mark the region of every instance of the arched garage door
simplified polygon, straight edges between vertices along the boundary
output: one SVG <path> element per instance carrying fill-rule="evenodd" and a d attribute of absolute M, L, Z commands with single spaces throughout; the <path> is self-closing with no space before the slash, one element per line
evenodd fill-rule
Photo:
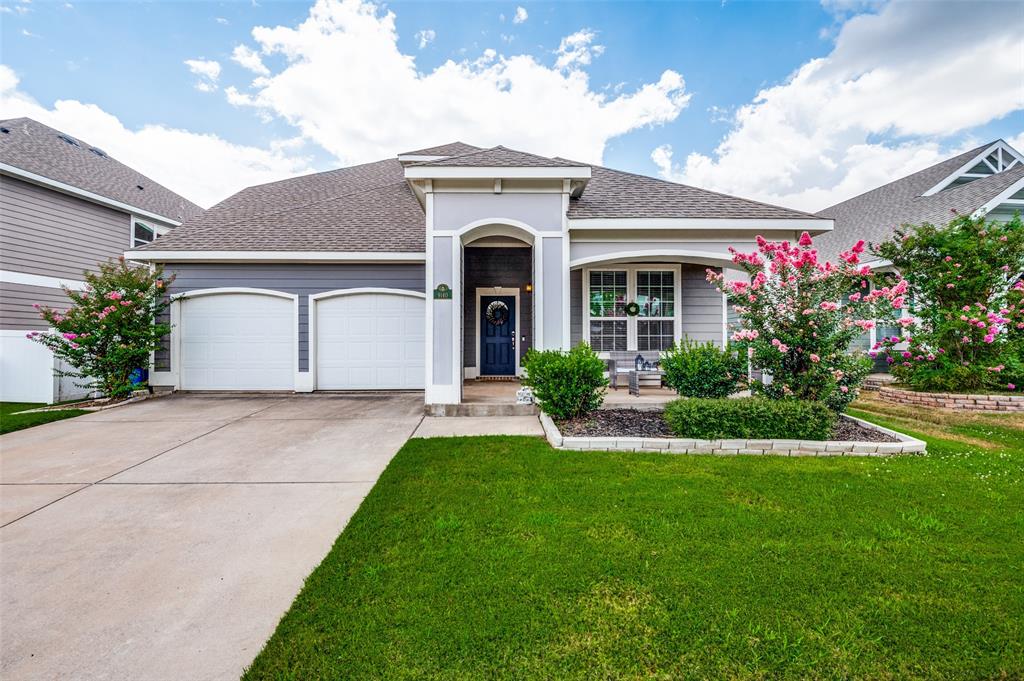
<path fill-rule="evenodd" d="M 422 294 L 377 291 L 373 292 L 355 292 L 318 297 L 315 303 L 316 325 L 316 381 L 318 390 L 405 389 L 423 389 L 425 377 L 425 301 Z"/>
<path fill-rule="evenodd" d="M 180 323 L 181 388 L 189 390 L 294 390 L 294 365 L 296 334 L 294 297 L 259 293 L 225 292 L 204 294 L 182 299 Z"/>

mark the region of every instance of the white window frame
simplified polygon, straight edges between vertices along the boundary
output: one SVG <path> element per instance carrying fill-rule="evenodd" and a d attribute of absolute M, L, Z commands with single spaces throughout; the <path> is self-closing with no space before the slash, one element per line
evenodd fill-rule
<path fill-rule="evenodd" d="M 148 218 L 140 219 L 137 215 L 132 215 L 130 222 L 129 240 L 128 241 L 130 248 L 134 248 L 154 242 L 161 236 L 170 231 L 169 228 Z M 135 231 L 136 223 L 142 223 L 144 227 L 151 230 L 154 235 L 153 241 L 148 242 L 136 243 Z"/>
<path fill-rule="evenodd" d="M 624 318 L 611 317 L 590 317 L 590 272 L 626 272 L 627 302 L 635 302 L 637 293 L 637 272 L 673 272 L 674 306 L 674 317 L 646 317 L 626 315 L 627 339 L 626 352 L 638 352 L 638 321 L 673 319 L 673 340 L 678 343 L 682 337 L 682 307 L 681 264 L 618 264 L 583 268 L 583 305 L 582 318 L 583 322 L 582 339 L 590 345 L 590 321 L 620 321 Z M 602 357 L 607 357 L 613 352 L 622 352 L 601 350 L 597 353 Z"/>

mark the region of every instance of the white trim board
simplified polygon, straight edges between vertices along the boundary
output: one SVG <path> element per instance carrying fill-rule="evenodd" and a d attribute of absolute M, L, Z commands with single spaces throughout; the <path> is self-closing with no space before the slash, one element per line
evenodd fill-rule
<path fill-rule="evenodd" d="M 481 308 L 481 300 L 483 296 L 510 296 L 515 298 L 516 312 L 516 326 L 514 341 L 515 375 L 520 376 L 522 372 L 520 357 L 522 330 L 520 325 L 521 315 L 520 292 L 518 288 L 492 287 L 475 287 L 475 362 L 473 367 L 464 367 L 463 373 L 471 368 L 475 373 L 474 378 L 482 375 L 480 371 L 482 342 L 480 333 L 482 313 Z M 459 363 L 462 364 L 462 358 L 460 354 Z"/>
<path fill-rule="evenodd" d="M 18 284 L 59 289 L 66 288 L 77 291 L 84 290 L 86 285 L 84 281 L 78 280 L 58 278 L 4 270 L 0 270 L 0 282 L 5 283 Z"/>
<path fill-rule="evenodd" d="M 1012 184 L 1006 189 L 981 207 L 974 213 L 975 217 L 985 215 L 1003 203 L 1009 203 L 1009 197 L 1024 189 L 1024 178 L 1022 178 Z M 1015 201 L 1011 205 L 1018 205 Z"/>
<path fill-rule="evenodd" d="M 334 251 L 170 251 L 148 250 L 146 251 L 127 251 L 123 254 L 128 260 L 163 262 L 193 262 L 216 261 L 255 262 L 330 262 L 334 263 L 351 262 L 425 262 L 427 253 L 421 252 L 356 252 Z"/>
<path fill-rule="evenodd" d="M 1004 171 L 1024 159 L 1022 155 L 1002 139 L 998 139 L 974 156 L 952 173 L 944 178 L 940 182 L 924 192 L 921 196 L 931 196 L 943 190 L 960 177 L 965 175 L 967 171 L 985 160 L 994 150 L 1001 150 L 1015 159 L 1004 168 Z M 992 175 L 980 175 L 977 177 L 989 177 Z M 995 174 L 1000 173 L 993 168 Z"/>
<path fill-rule="evenodd" d="M 739 219 L 715 218 L 568 218 L 568 230 L 586 229 L 590 230 L 645 229 L 651 230 L 666 229 L 759 230 L 804 230 L 816 233 L 831 231 L 834 227 L 834 220 L 809 217 L 805 219 Z"/>
<path fill-rule="evenodd" d="M 405 178 L 410 179 L 490 179 L 494 178 L 511 179 L 521 178 L 530 179 L 591 179 L 591 167 L 527 167 L 463 166 L 413 166 L 405 168 Z"/>
<path fill-rule="evenodd" d="M 136 206 L 111 199 L 95 193 L 42 176 L 5 163 L 0 162 L 0 173 L 4 174 L 45 187 L 102 205 L 138 215 L 142 217 L 162 222 L 176 227 L 181 225 L 181 222 L 141 208 Z"/>

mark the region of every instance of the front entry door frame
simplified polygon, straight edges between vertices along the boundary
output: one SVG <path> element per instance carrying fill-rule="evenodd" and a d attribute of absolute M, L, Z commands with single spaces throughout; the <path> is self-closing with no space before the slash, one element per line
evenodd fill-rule
<path fill-rule="evenodd" d="M 510 296 L 515 298 L 516 323 L 515 364 L 515 375 L 519 376 L 522 372 L 520 357 L 521 346 L 523 334 L 520 324 L 521 314 L 520 293 L 518 288 L 489 287 L 477 287 L 475 298 L 476 321 L 475 326 L 475 377 L 481 376 L 481 361 L 482 349 L 481 326 L 481 300 L 483 296 Z"/>

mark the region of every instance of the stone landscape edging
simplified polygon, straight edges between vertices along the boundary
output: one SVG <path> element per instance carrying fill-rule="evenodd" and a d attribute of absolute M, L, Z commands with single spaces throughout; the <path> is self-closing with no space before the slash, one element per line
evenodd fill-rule
<path fill-rule="evenodd" d="M 710 440 L 679 438 L 613 437 L 564 437 L 554 422 L 546 413 L 541 413 L 540 418 L 547 441 L 556 449 L 566 450 L 660 452 L 674 454 L 805 456 L 889 456 L 908 453 L 926 453 L 926 445 L 924 441 L 860 419 L 846 415 L 842 416 L 865 428 L 887 434 L 897 438 L 899 442 L 835 441 L 816 441 L 792 439 L 724 439 Z"/>
<path fill-rule="evenodd" d="M 883 386 L 878 391 L 879 397 L 886 401 L 904 405 L 948 409 L 959 409 L 990 412 L 1024 412 L 1024 395 L 994 394 L 970 394 L 921 392 L 887 386 Z"/>
<path fill-rule="evenodd" d="M 92 406 L 76 406 L 80 404 L 89 404 L 99 402 L 109 402 L 111 398 L 101 398 L 84 400 L 75 402 L 52 405 L 16 412 L 18 414 L 24 414 L 54 411 L 77 410 L 92 412 L 104 411 L 117 408 L 142 401 L 159 398 L 172 394 L 171 392 L 158 392 L 152 393 L 136 391 L 140 394 L 134 394 L 131 398 L 107 404 L 96 404 Z"/>

